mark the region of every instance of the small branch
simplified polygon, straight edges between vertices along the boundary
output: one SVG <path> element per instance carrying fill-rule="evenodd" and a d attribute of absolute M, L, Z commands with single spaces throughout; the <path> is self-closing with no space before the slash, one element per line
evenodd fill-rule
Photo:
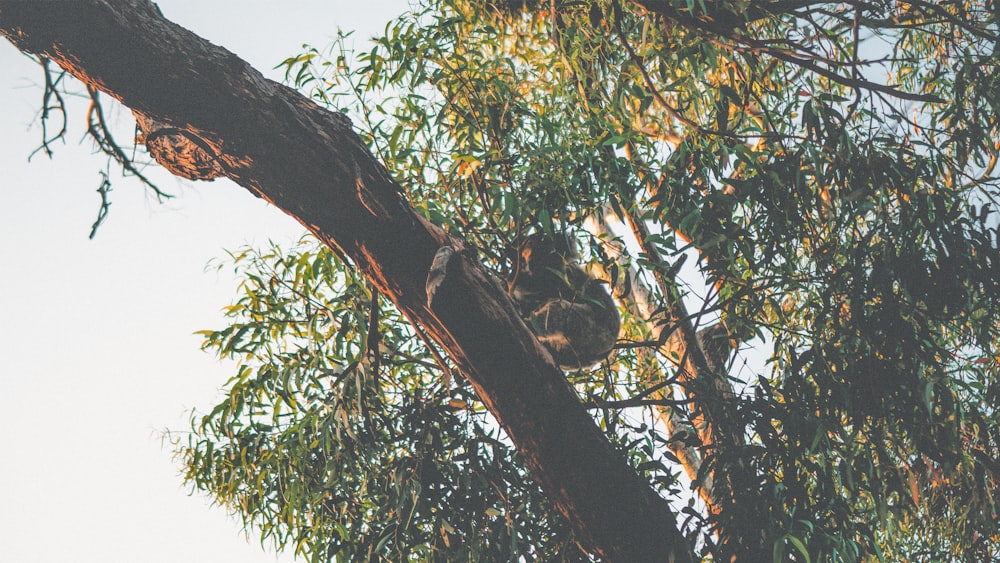
<path fill-rule="evenodd" d="M 590 409 L 620 409 L 649 406 L 674 407 L 682 406 L 690 402 L 683 400 L 651 399 L 645 399 L 633 398 L 631 399 L 620 400 L 614 401 L 596 400 L 584 403 L 585 408 Z"/>
<path fill-rule="evenodd" d="M 381 362 L 380 344 L 382 339 L 381 333 L 379 329 L 380 319 L 379 300 L 380 294 L 377 288 L 369 283 L 368 287 L 371 298 L 366 340 L 367 354 L 371 363 L 374 376 L 377 378 L 379 373 Z"/>
<path fill-rule="evenodd" d="M 65 137 L 68 122 L 65 101 L 62 93 L 59 89 L 59 84 L 66 75 L 66 70 L 61 70 L 54 80 L 50 68 L 50 59 L 46 57 L 39 57 L 38 62 L 43 69 L 45 82 L 43 90 L 43 97 L 40 121 L 42 129 L 42 144 L 27 157 L 29 161 L 37 152 L 42 151 L 50 158 L 54 155 L 50 144 Z M 49 137 L 48 130 L 48 122 L 51 110 L 58 110 L 62 118 L 62 122 L 59 132 Z M 54 97 L 56 103 L 52 103 Z"/>
<path fill-rule="evenodd" d="M 801 57 L 787 50 L 768 47 L 759 41 L 745 38 L 739 40 L 761 54 L 767 54 L 779 59 L 812 71 L 839 84 L 853 88 L 883 93 L 903 100 L 916 101 L 928 103 L 943 103 L 944 99 L 935 95 L 913 93 L 898 89 L 891 86 L 862 79 L 847 77 L 825 68 L 810 60 Z"/>
<path fill-rule="evenodd" d="M 98 149 L 120 165 L 125 172 L 133 174 L 145 185 L 153 191 L 159 200 L 171 198 L 171 195 L 161 191 L 154 183 L 141 173 L 132 160 L 124 152 L 111 133 L 103 112 L 103 108 L 99 98 L 99 90 L 88 84 L 87 89 L 91 102 L 87 116 L 88 127 L 87 134 L 98 144 Z"/>
<path fill-rule="evenodd" d="M 98 227 L 102 224 L 108 213 L 111 204 L 108 195 L 111 190 L 111 183 L 107 172 L 100 172 L 102 179 L 101 183 L 97 189 L 101 199 L 101 203 L 96 220 L 92 225 L 88 239 L 93 240 L 96 234 Z"/>
<path fill-rule="evenodd" d="M 737 50 L 742 45 L 751 49 L 759 54 L 768 54 L 776 58 L 813 72 L 848 87 L 865 89 L 886 94 L 900 99 L 930 103 L 942 103 L 944 99 L 933 95 L 907 92 L 887 85 L 856 78 L 846 77 L 785 49 L 776 49 L 768 45 L 766 40 L 755 40 L 738 31 L 746 27 L 747 23 L 790 11 L 818 4 L 812 1 L 775 3 L 773 12 L 770 6 L 752 8 L 746 16 L 727 12 L 713 15 L 712 19 L 697 16 L 692 13 L 675 8 L 662 0 L 631 0 L 636 4 L 687 28 L 721 38 L 718 43 L 721 47 Z"/>

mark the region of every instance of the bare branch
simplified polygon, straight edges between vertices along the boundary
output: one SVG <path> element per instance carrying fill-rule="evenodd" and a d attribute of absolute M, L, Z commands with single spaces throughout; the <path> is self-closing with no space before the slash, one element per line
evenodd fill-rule
<path fill-rule="evenodd" d="M 49 65 L 50 59 L 43 56 L 38 57 L 38 61 L 43 70 L 44 80 L 42 106 L 40 120 L 42 131 L 42 144 L 30 154 L 28 158 L 29 162 L 36 153 L 41 151 L 51 158 L 53 154 L 50 144 L 66 137 L 68 120 L 64 97 L 59 85 L 67 72 L 61 69 L 53 80 L 53 72 Z M 48 124 L 51 117 L 50 112 L 54 110 L 58 111 L 61 117 L 61 125 L 59 131 L 53 135 L 48 134 Z"/>

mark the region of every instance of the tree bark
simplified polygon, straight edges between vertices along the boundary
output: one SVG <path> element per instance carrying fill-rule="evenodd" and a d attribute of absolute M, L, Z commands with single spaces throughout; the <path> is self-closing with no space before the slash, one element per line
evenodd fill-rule
<path fill-rule="evenodd" d="M 508 434 L 546 494 L 571 524 L 583 549 L 612 562 L 692 561 L 694 557 L 665 501 L 633 470 L 599 430 L 560 371 L 516 313 L 512 303 L 481 264 L 456 241 L 415 213 L 383 166 L 375 160 L 342 114 L 329 112 L 289 88 L 269 80 L 233 54 L 164 19 L 155 5 L 147 0 L 0 0 L 0 32 L 21 51 L 46 56 L 81 80 L 113 96 L 141 116 L 166 127 L 206 152 L 225 176 L 293 216 L 322 241 L 353 262 L 380 291 L 446 351 Z M 456 248 L 435 291 L 431 307 L 424 288 L 434 255 L 443 245 Z"/>

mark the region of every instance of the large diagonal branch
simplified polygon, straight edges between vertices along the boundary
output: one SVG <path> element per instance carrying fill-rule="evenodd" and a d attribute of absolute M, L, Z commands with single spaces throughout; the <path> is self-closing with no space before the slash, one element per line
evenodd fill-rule
<path fill-rule="evenodd" d="M 140 115 L 171 128 L 171 133 L 184 136 L 215 160 L 224 175 L 293 216 L 320 239 L 351 260 L 375 286 L 446 351 L 508 433 L 531 471 L 558 510 L 568 519 L 583 547 L 609 561 L 691 561 L 693 557 L 666 503 L 632 469 L 598 429 L 563 376 L 516 313 L 512 303 L 473 256 L 461 251 L 454 255 L 430 308 L 424 286 L 434 254 L 444 245 L 460 246 L 416 214 L 394 181 L 368 151 L 343 115 L 328 112 L 294 91 L 267 79 L 233 54 L 164 19 L 154 4 L 146 0 L 78 0 L 72 1 L 0 0 L 0 32 L 22 51 L 47 56 L 81 80 L 113 96 Z"/>

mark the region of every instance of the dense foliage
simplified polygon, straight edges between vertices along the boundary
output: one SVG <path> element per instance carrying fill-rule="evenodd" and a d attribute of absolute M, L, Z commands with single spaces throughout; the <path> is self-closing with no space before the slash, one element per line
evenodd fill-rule
<path fill-rule="evenodd" d="M 587 257 L 609 274 L 626 314 L 621 349 L 606 364 L 569 376 L 610 438 L 674 505 L 697 553 L 720 561 L 766 553 L 776 561 L 991 561 L 1000 556 L 998 396 L 1000 392 L 1000 244 L 996 163 L 1000 149 L 999 7 L 992 2 L 901 3 L 684 2 L 426 0 L 389 25 L 368 51 L 353 53 L 349 39 L 286 60 L 288 77 L 313 98 L 347 113 L 422 214 L 473 244 L 501 277 L 511 268 L 505 248 L 529 230 L 566 229 L 578 235 Z M 311 560 L 587 560 L 463 379 L 347 265 L 311 242 L 294 248 L 239 252 L 232 258 L 246 278 L 228 328 L 206 332 L 206 347 L 241 362 L 225 402 L 194 422 L 195 435 L 182 451 L 189 479 L 280 544 L 294 546 Z M 665 312 L 679 295 L 701 328 L 721 320 L 739 349 L 716 373 L 727 408 L 693 385 L 684 393 L 670 352 L 652 340 L 669 322 Z M 679 479 L 678 441 L 697 446 L 701 475 L 717 477 L 707 508 Z M 698 420 L 708 412 L 719 442 L 711 445 L 665 430 L 661 416 Z M 633 307 L 638 283 L 649 287 L 656 307 L 647 319 Z M 644 400 L 663 388 L 678 390 L 663 400 Z M 595 218 L 607 218 L 611 228 L 594 228 Z"/>

